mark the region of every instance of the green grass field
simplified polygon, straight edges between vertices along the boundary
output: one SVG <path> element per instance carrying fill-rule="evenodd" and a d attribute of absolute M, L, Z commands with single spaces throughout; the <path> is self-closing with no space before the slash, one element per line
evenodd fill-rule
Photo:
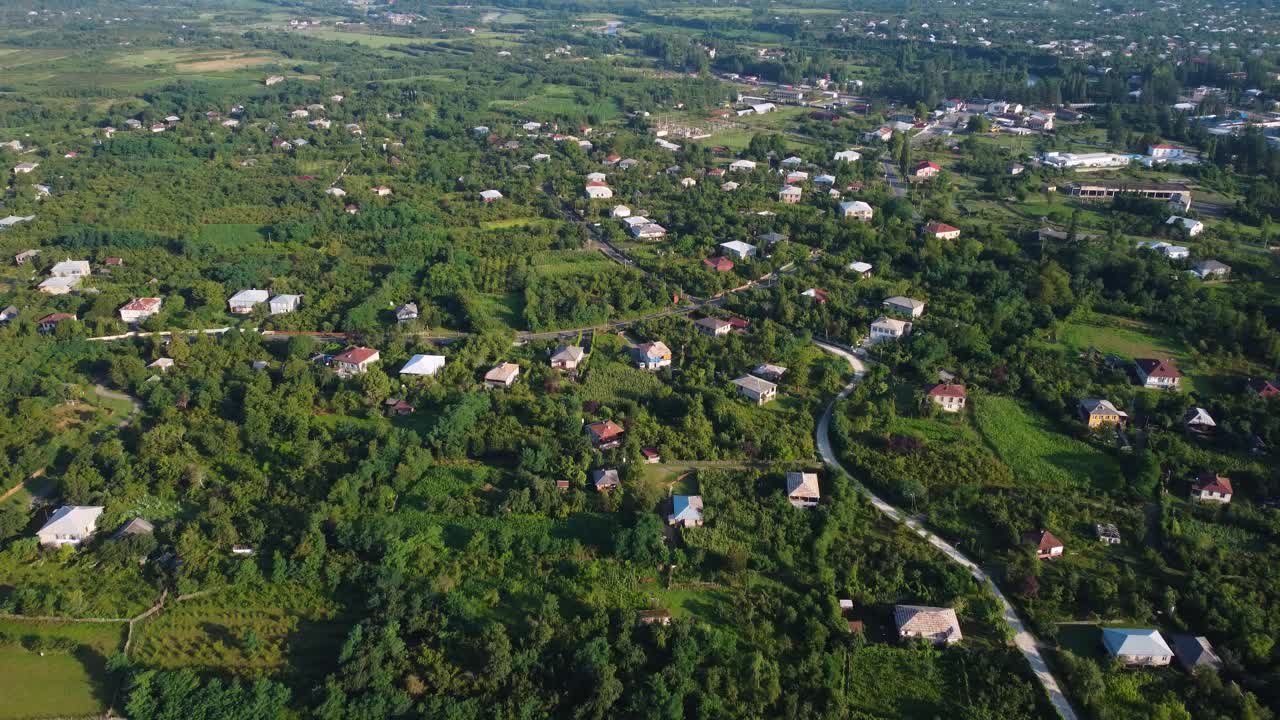
<path fill-rule="evenodd" d="M 1186 348 L 1182 343 L 1163 334 L 1157 328 L 1142 322 L 1114 316 L 1099 315 L 1087 320 L 1067 323 L 1060 336 L 1061 343 L 1075 350 L 1083 351 L 1093 347 L 1104 353 L 1112 353 L 1129 358 L 1144 357 L 1172 357 L 1176 359 L 1185 356 Z"/>
<path fill-rule="evenodd" d="M 14 638 L 13 642 L 0 643 L 0 720 L 18 720 L 38 718 L 84 716 L 103 713 L 116 691 L 116 681 L 106 670 L 107 659 L 123 647 L 126 626 L 122 623 L 34 623 L 0 620 L 0 634 Z M 44 656 L 26 647 L 34 637 L 66 639 L 78 645 L 70 652 L 45 652 Z"/>
<path fill-rule="evenodd" d="M 1116 461 L 1095 448 L 1065 435 L 1051 426 L 1048 420 L 1018 401 L 1007 397 L 982 396 L 973 404 L 978 431 L 1004 463 L 1012 469 L 1019 482 L 1028 486 L 1052 487 L 1061 490 L 1087 484 L 1109 487 L 1116 483 L 1122 472 Z"/>
<path fill-rule="evenodd" d="M 200 241 L 217 247 L 221 249 L 231 249 L 245 247 L 262 242 L 264 226 L 255 224 L 209 224 L 199 226 L 198 237 Z"/>

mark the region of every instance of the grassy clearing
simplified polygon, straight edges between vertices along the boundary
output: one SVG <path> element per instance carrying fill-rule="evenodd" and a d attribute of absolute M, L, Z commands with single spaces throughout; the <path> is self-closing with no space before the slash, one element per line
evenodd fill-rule
<path fill-rule="evenodd" d="M 535 260 L 534 271 L 538 276 L 547 277 L 570 275 L 596 274 L 608 272 L 614 268 L 613 263 L 596 252 L 568 251 L 555 251 L 540 256 Z"/>
<path fill-rule="evenodd" d="M 0 642 L 0 719 L 7 720 L 58 716 L 62 717 L 100 714 L 105 710 L 116 690 L 115 680 L 106 671 L 106 659 L 122 648 L 125 635 L 125 624 L 40 623 L 0 620 L 0 634 L 13 638 L 13 642 Z M 76 647 L 68 652 L 45 652 L 44 657 L 30 648 L 33 638 L 58 639 L 75 643 Z"/>
<path fill-rule="evenodd" d="M 655 589 L 651 594 L 659 606 L 668 610 L 675 619 L 692 618 L 714 624 L 722 624 L 722 619 L 732 605 L 732 599 L 727 591 L 715 589 Z"/>
<path fill-rule="evenodd" d="M 200 226 L 198 236 L 200 241 L 223 249 L 247 247 L 263 241 L 263 224 L 209 224 Z"/>
<path fill-rule="evenodd" d="M 1146 357 L 1184 357 L 1186 349 L 1182 343 L 1167 336 L 1151 325 L 1138 321 L 1114 316 L 1098 315 L 1086 320 L 1076 321 L 1066 324 L 1059 338 L 1064 345 L 1081 352 L 1093 347 L 1104 353 L 1112 353 L 1129 358 Z"/>
<path fill-rule="evenodd" d="M 1021 484 L 1064 490 L 1085 483 L 1092 483 L 1107 487 L 1116 483 L 1122 472 L 1118 463 L 1111 457 L 1082 442 L 1066 436 L 1055 430 L 1046 419 L 1016 400 L 1004 397 L 982 396 L 974 404 L 977 429 L 998 457 L 1011 468 Z"/>
<path fill-rule="evenodd" d="M 513 329 L 523 329 L 526 325 L 523 316 L 524 299 L 521 293 L 513 293 L 497 294 L 487 293 L 485 294 L 477 294 L 474 299 L 474 307 L 480 312 Z"/>

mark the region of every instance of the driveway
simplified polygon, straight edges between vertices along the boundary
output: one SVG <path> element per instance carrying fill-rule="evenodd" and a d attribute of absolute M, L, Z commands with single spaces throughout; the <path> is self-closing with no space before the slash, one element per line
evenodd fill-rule
<path fill-rule="evenodd" d="M 860 489 L 869 497 L 875 508 L 895 521 L 906 525 L 952 560 L 968 569 L 973 577 L 988 588 L 1002 605 L 1004 620 L 1013 631 L 1015 644 L 1029 664 L 1062 720 L 1077 720 L 1077 716 L 1041 654 L 1037 641 L 1005 596 L 988 574 L 952 545 L 930 532 L 917 521 L 859 484 Z M 834 469 L 852 477 L 839 462 L 832 448 L 829 435 L 831 416 L 835 404 L 851 393 L 866 371 L 866 366 L 860 359 L 844 349 L 827 343 L 815 341 L 819 348 L 848 360 L 856 376 L 825 409 L 817 425 L 816 444 L 823 462 Z"/>

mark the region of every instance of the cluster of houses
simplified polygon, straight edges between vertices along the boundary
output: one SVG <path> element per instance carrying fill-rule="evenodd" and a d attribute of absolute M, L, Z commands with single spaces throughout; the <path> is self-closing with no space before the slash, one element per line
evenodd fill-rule
<path fill-rule="evenodd" d="M 268 305 L 270 314 L 275 315 L 286 314 L 296 311 L 300 305 L 303 296 L 295 294 L 280 294 L 273 296 L 266 290 L 250 288 L 240 291 L 228 299 L 228 309 L 231 314 L 244 315 L 252 313 L 255 307 L 264 303 Z"/>

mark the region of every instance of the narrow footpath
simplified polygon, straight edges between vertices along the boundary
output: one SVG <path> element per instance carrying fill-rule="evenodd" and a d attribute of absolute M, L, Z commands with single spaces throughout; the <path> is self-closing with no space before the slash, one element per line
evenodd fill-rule
<path fill-rule="evenodd" d="M 1065 720 L 1079 720 L 1041 653 L 1039 644 L 1006 597 L 990 576 L 956 548 L 926 529 L 917 521 L 883 500 L 860 483 L 859 488 L 869 497 L 875 508 L 898 523 L 904 524 L 941 551 L 952 560 L 968 569 L 975 579 L 987 586 L 1003 607 L 1004 620 L 1014 633 L 1014 642 L 1029 664 L 1061 718 Z M 839 347 L 819 341 L 814 341 L 821 349 L 841 357 L 848 361 L 855 374 L 854 378 L 825 409 L 817 425 L 816 442 L 820 456 L 826 465 L 848 476 L 853 477 L 839 462 L 830 442 L 830 425 L 832 412 L 836 403 L 848 397 L 866 372 L 865 364 L 853 354 Z"/>

